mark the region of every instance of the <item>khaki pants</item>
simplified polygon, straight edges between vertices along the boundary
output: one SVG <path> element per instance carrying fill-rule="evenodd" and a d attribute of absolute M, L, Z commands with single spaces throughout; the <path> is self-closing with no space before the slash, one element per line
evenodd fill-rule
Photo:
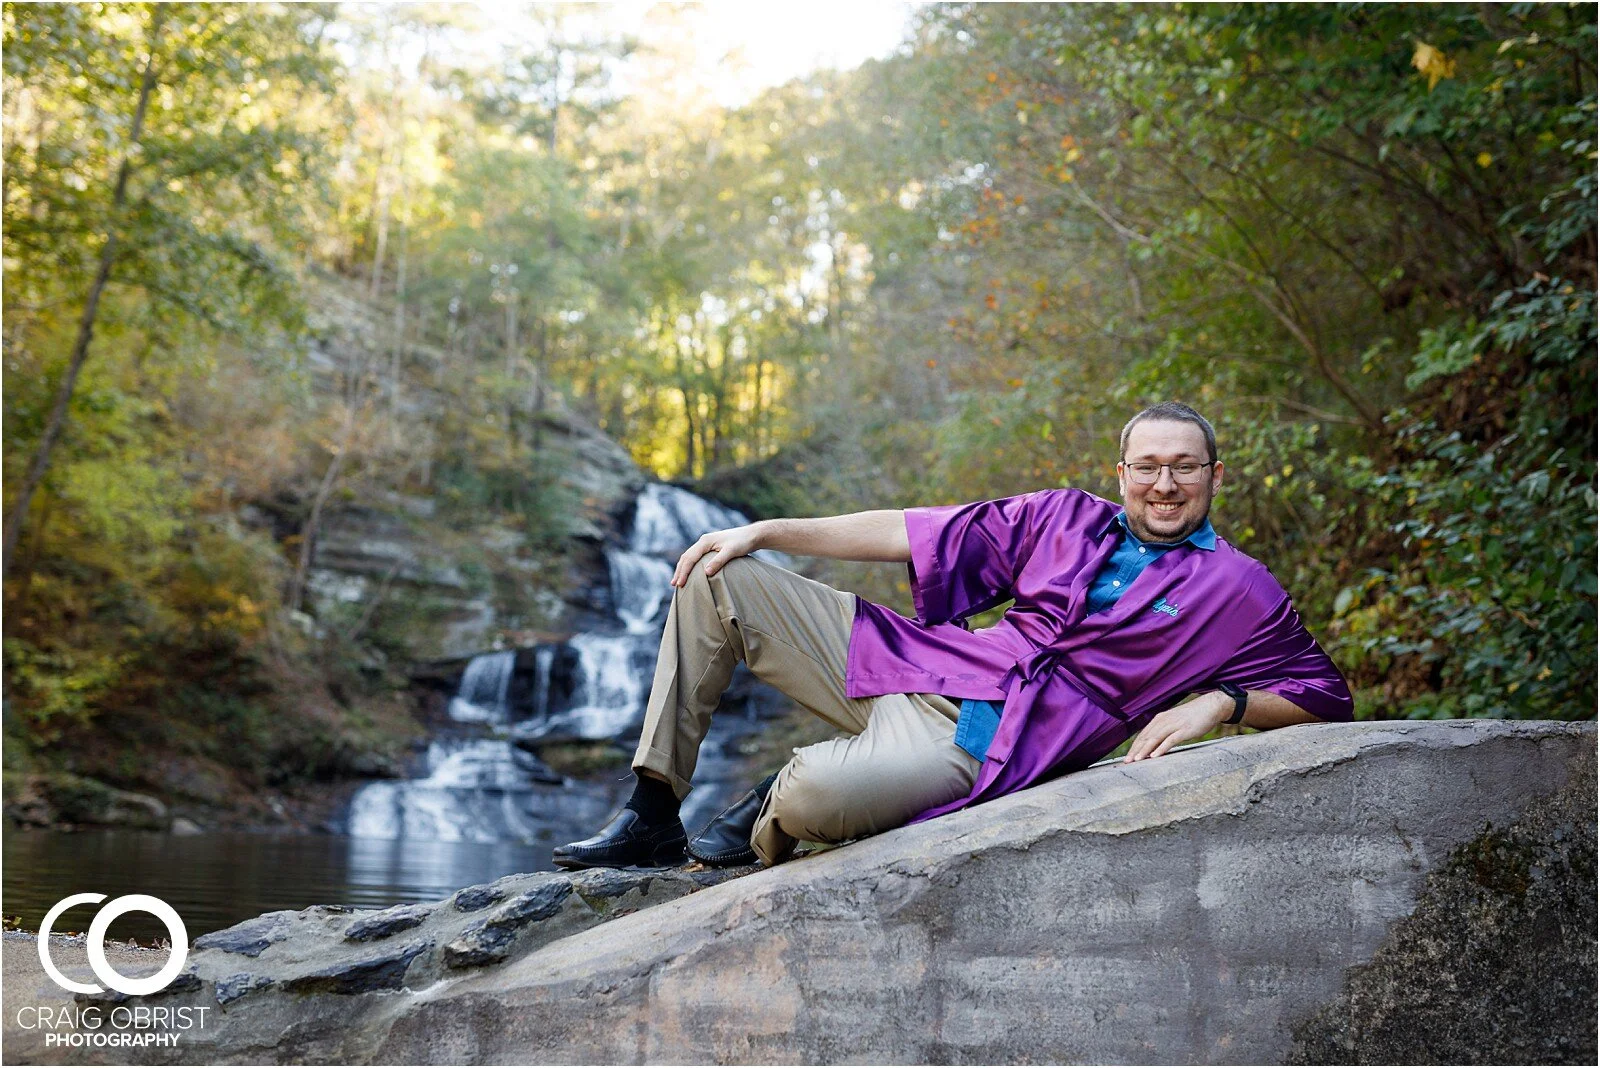
<path fill-rule="evenodd" d="M 910 693 L 855 700 L 846 695 L 845 668 L 856 597 L 749 557 L 739 557 L 708 578 L 702 566 L 693 567 L 687 586 L 675 591 L 661 646 L 642 736 L 632 765 L 668 780 L 681 800 L 688 793 L 701 742 L 737 662 L 847 735 L 800 749 L 781 771 L 753 829 L 752 846 L 765 865 L 784 860 L 798 839 L 831 844 L 897 827 L 927 809 L 967 795 L 981 764 L 952 742 L 959 706 L 942 696 Z"/>

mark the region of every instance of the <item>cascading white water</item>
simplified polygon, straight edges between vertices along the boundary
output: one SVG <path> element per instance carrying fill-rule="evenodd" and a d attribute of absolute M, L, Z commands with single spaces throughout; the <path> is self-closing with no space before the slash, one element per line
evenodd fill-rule
<path fill-rule="evenodd" d="M 608 786 L 569 779 L 564 786 L 532 783 L 525 753 L 518 753 L 502 731 L 530 746 L 548 738 L 610 739 L 628 735 L 642 720 L 663 606 L 671 594 L 672 560 L 704 533 L 746 524 L 744 515 L 673 486 L 651 483 L 638 498 L 629 546 L 605 549 L 612 600 L 620 630 L 574 634 L 567 644 L 577 654 L 571 699 L 550 707 L 557 647 L 545 644 L 534 653 L 533 710 L 527 721 L 512 725 L 508 699 L 516 661 L 515 650 L 485 654 L 470 660 L 448 712 L 453 720 L 493 727 L 497 737 L 435 740 L 428 750 L 425 776 L 417 780 L 371 783 L 352 799 L 347 830 L 353 838 L 453 842 L 531 841 L 558 828 L 587 828 L 613 803 Z M 694 819 L 706 818 L 732 798 L 713 786 L 695 791 Z M 702 752 L 702 772 L 733 764 L 722 756 L 718 722 Z M 779 566 L 789 566 L 788 557 L 764 550 L 755 554 Z"/>
<path fill-rule="evenodd" d="M 576 737 L 596 740 L 615 737 L 640 721 L 647 693 L 645 672 L 648 668 L 648 650 L 637 636 L 630 635 L 577 634 L 568 643 L 578 654 L 579 687 L 572 707 L 560 715 L 565 731 Z"/>
<path fill-rule="evenodd" d="M 616 613 L 629 634 L 647 634 L 653 631 L 656 618 L 671 588 L 672 565 L 660 558 L 632 551 L 606 549 L 606 557 Z"/>
<path fill-rule="evenodd" d="M 409 839 L 450 842 L 534 841 L 558 805 L 551 804 L 566 788 L 536 787 L 515 751 L 502 740 L 489 738 L 435 740 L 430 744 L 426 758 L 427 776 L 413 781 L 371 783 L 356 794 L 351 804 L 347 830 L 351 837 L 374 839 Z M 581 809 L 592 810 L 597 806 L 595 797 L 574 797 Z"/>
<path fill-rule="evenodd" d="M 629 548 L 635 553 L 648 554 L 679 553 L 704 533 L 744 525 L 749 520 L 737 511 L 706 500 L 680 488 L 660 483 L 651 483 L 638 496 Z"/>
<path fill-rule="evenodd" d="M 353 798 L 349 820 L 349 833 L 356 838 L 419 838 L 437 841 L 489 841 L 530 835 L 534 828 L 506 799 L 531 792 L 527 773 L 513 764 L 510 747 L 494 739 L 432 741 L 427 752 L 427 776 L 408 782 L 371 784 Z"/>
<path fill-rule="evenodd" d="M 548 705 L 551 676 L 555 655 L 554 646 L 542 645 L 535 650 L 535 682 L 533 708 L 535 715 L 543 715 Z"/>
<path fill-rule="evenodd" d="M 475 656 L 467 665 L 455 696 L 449 704 L 449 717 L 459 722 L 505 723 L 509 717 L 508 696 L 516 655 L 513 650 Z"/>
<path fill-rule="evenodd" d="M 676 556 L 706 533 L 746 525 L 750 520 L 739 511 L 701 498 L 681 488 L 661 483 L 653 483 L 646 486 L 637 499 L 629 548 L 633 553 Z M 770 550 L 759 550 L 751 555 L 778 566 L 788 567 L 792 561 L 786 554 Z"/>

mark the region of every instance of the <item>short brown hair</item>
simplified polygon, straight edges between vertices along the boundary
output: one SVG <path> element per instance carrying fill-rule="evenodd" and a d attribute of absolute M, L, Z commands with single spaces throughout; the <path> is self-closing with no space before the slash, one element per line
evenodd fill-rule
<path fill-rule="evenodd" d="M 1121 433 L 1119 447 L 1119 456 L 1125 457 L 1130 432 L 1138 423 L 1149 420 L 1187 422 L 1199 427 L 1203 433 L 1208 453 L 1208 461 L 1216 462 L 1218 457 L 1215 434 L 1212 424 L 1192 408 L 1175 400 L 1160 403 L 1144 409 L 1127 422 Z"/>

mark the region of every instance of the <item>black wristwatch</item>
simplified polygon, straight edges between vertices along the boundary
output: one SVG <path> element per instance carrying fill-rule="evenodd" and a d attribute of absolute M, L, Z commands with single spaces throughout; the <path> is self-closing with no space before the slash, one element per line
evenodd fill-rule
<path fill-rule="evenodd" d="M 1225 682 L 1219 685 L 1218 689 L 1233 699 L 1235 708 L 1231 716 L 1226 720 L 1224 724 L 1238 724 L 1242 722 L 1248 702 L 1248 696 L 1245 690 L 1234 684 Z"/>

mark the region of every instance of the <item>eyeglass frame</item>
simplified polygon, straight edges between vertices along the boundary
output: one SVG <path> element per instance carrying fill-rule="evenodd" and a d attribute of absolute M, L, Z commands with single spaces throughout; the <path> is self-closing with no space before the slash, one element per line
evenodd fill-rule
<path fill-rule="evenodd" d="M 1202 462 L 1184 461 L 1156 464 L 1155 477 L 1148 482 L 1143 481 L 1136 476 L 1132 469 L 1134 463 L 1124 459 L 1118 462 L 1126 471 L 1129 479 L 1139 485 L 1154 485 L 1159 483 L 1163 467 L 1171 473 L 1174 483 L 1181 485 L 1195 485 L 1204 482 L 1204 476 L 1196 478 L 1186 483 L 1180 479 L 1174 467 L 1194 463 L 1198 470 L 1216 465 L 1221 460 L 1215 460 Z M 1148 464 L 1152 461 L 1136 461 L 1141 464 Z"/>

